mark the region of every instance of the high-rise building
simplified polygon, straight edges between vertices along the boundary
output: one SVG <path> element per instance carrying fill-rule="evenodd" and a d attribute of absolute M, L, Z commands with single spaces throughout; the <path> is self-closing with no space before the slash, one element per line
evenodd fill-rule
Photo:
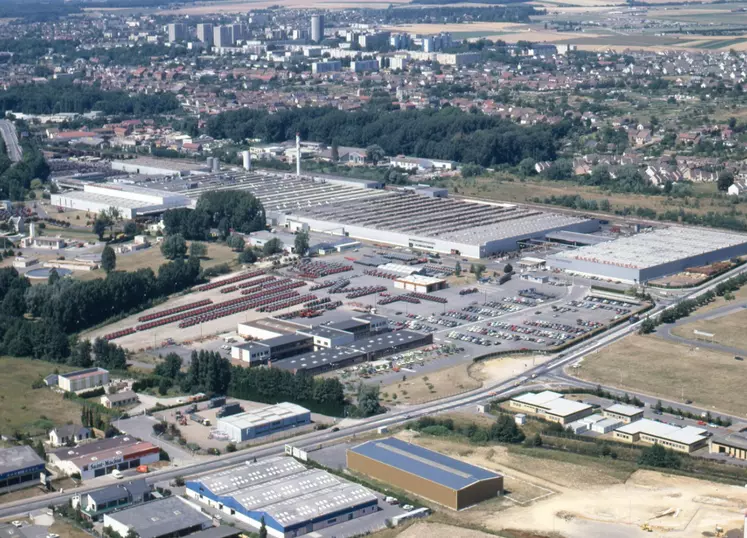
<path fill-rule="evenodd" d="M 213 45 L 218 48 L 229 47 L 233 45 L 232 35 L 232 31 L 231 27 L 222 25 L 213 28 Z"/>
<path fill-rule="evenodd" d="M 239 23 L 235 23 L 230 25 L 232 37 L 232 41 L 235 45 L 236 42 L 244 39 L 244 31 L 243 24 Z"/>
<path fill-rule="evenodd" d="M 331 72 L 338 72 L 342 70 L 342 65 L 340 61 L 326 61 L 322 62 L 316 62 L 312 63 L 312 74 L 319 74 Z"/>
<path fill-rule="evenodd" d="M 311 40 L 316 43 L 320 43 L 324 38 L 324 16 L 320 14 L 316 14 L 311 17 Z"/>
<path fill-rule="evenodd" d="M 213 44 L 213 25 L 210 23 L 201 23 L 197 25 L 197 36 L 198 40 L 210 46 Z"/>
<path fill-rule="evenodd" d="M 182 23 L 170 23 L 168 26 L 168 38 L 169 42 L 183 41 L 186 40 L 186 26 Z"/>

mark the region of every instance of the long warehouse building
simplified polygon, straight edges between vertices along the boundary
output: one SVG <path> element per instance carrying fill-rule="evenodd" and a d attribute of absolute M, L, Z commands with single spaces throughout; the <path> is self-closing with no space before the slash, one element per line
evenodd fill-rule
<path fill-rule="evenodd" d="M 551 268 L 563 270 L 572 273 L 598 277 L 630 283 L 642 283 L 665 276 L 683 272 L 689 268 L 707 265 L 747 254 L 747 236 L 740 234 L 707 229 L 696 229 L 673 226 L 668 228 L 651 231 L 558 253 L 548 257 L 547 263 Z"/>
<path fill-rule="evenodd" d="M 503 477 L 496 473 L 461 461 L 428 449 L 391 437 L 367 442 L 347 450 L 347 467 L 352 470 L 364 474 L 384 483 L 394 486 L 455 510 L 460 510 L 501 494 L 503 490 Z"/>
<path fill-rule="evenodd" d="M 320 530 L 378 511 L 378 499 L 372 492 L 362 486 L 345 481 L 323 470 L 309 469 L 295 459 L 287 457 L 276 457 L 254 463 L 250 462 L 191 480 L 186 482 L 186 496 L 222 512 L 258 530 L 264 520 L 268 535 L 278 538 L 293 538 Z"/>
<path fill-rule="evenodd" d="M 75 190 L 51 195 L 50 204 L 63 208 L 98 213 L 115 208 L 123 219 L 131 219 L 136 216 L 161 213 L 169 209 L 194 207 L 194 201 L 182 194 L 172 193 L 126 184 L 85 184 L 83 191 Z"/>
<path fill-rule="evenodd" d="M 293 232 L 301 229 L 444 254 L 457 254 L 472 258 L 482 258 L 494 253 L 518 250 L 520 242 L 532 239 L 544 239 L 548 233 L 555 231 L 594 232 L 599 230 L 599 220 L 542 211 L 513 204 L 501 204 L 449 198 L 441 195 L 435 197 L 433 189 L 414 189 L 399 191 L 383 190 L 379 182 L 347 178 L 319 177 L 298 177 L 288 174 L 250 172 L 242 173 L 226 173 L 182 179 L 165 179 L 148 183 L 153 188 L 194 198 L 205 192 L 221 190 L 247 190 L 261 200 L 267 213 L 268 224 L 274 227 L 284 226 Z"/>

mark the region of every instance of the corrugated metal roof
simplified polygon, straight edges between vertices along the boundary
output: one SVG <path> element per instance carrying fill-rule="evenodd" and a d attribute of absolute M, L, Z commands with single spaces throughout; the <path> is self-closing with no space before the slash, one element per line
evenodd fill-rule
<path fill-rule="evenodd" d="M 350 449 L 353 452 L 370 458 L 403 471 L 456 490 L 460 490 L 479 481 L 496 478 L 500 475 L 491 471 L 472 465 L 431 450 L 390 437 L 383 439 L 367 442 Z"/>

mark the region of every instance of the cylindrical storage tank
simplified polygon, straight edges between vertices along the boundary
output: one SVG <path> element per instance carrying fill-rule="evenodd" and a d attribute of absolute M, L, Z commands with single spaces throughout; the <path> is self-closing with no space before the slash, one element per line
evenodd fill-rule
<path fill-rule="evenodd" d="M 215 157 L 212 162 L 212 171 L 215 172 L 219 172 L 220 170 L 220 162 L 219 158 Z"/>

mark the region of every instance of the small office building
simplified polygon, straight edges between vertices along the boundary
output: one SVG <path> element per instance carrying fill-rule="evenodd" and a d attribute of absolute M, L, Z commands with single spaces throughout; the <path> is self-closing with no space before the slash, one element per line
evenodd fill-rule
<path fill-rule="evenodd" d="M 127 536 L 130 531 L 134 531 L 139 538 L 172 538 L 187 535 L 207 529 L 213 526 L 212 518 L 198 510 L 189 502 L 178 496 L 170 496 L 165 498 L 148 502 L 118 511 L 104 514 L 103 519 L 103 527 L 109 527 L 121 536 Z"/>
<path fill-rule="evenodd" d="M 108 512 L 121 509 L 151 500 L 151 488 L 143 477 L 135 480 L 115 484 L 83 494 L 75 494 L 71 500 L 73 508 L 80 509 L 81 513 L 90 521 L 95 521 Z"/>
<path fill-rule="evenodd" d="M 447 287 L 446 280 L 439 278 L 415 274 L 412 274 L 400 277 L 394 280 L 394 288 L 421 293 L 431 293 L 443 289 Z"/>
<path fill-rule="evenodd" d="M 0 492 L 8 492 L 40 485 L 45 477 L 45 462 L 31 447 L 23 445 L 0 449 Z"/>
<path fill-rule="evenodd" d="M 59 447 L 71 444 L 76 444 L 82 441 L 94 438 L 92 431 L 86 427 L 78 425 L 70 424 L 56 427 L 49 432 L 49 442 L 52 447 Z"/>
<path fill-rule="evenodd" d="M 78 473 L 84 480 L 109 474 L 115 469 L 121 471 L 136 468 L 141 465 L 148 465 L 159 461 L 160 457 L 159 447 L 147 442 L 128 436 L 119 436 L 83 444 L 73 448 L 62 448 L 46 453 L 49 463 L 68 476 Z"/>
<path fill-rule="evenodd" d="M 644 418 L 616 429 L 613 434 L 614 440 L 630 443 L 660 444 L 666 448 L 679 452 L 690 453 L 703 447 L 708 443 L 707 430 L 692 426 L 679 427 Z"/>
<path fill-rule="evenodd" d="M 355 336 L 352 332 L 341 330 L 325 325 L 320 325 L 309 329 L 298 330 L 298 334 L 309 336 L 313 338 L 314 347 L 315 351 L 324 348 L 328 349 L 330 348 L 344 346 L 351 344 L 355 341 Z"/>
<path fill-rule="evenodd" d="M 347 466 L 350 470 L 364 474 L 384 483 L 394 486 L 455 510 L 460 510 L 501 494 L 503 490 L 503 477 L 496 473 L 461 461 L 428 449 L 391 437 L 366 442 L 347 450 Z"/>
<path fill-rule="evenodd" d="M 529 392 L 512 398 L 509 402 L 509 406 L 516 409 L 536 415 L 539 417 L 552 422 L 557 422 L 563 425 L 567 425 L 593 413 L 592 406 L 581 402 L 565 399 L 562 394 L 552 391 L 545 391 L 538 393 Z"/>
<path fill-rule="evenodd" d="M 606 418 L 614 419 L 624 424 L 628 424 L 634 422 L 643 418 L 644 414 L 643 408 L 621 404 L 615 404 L 603 410 L 603 416 Z"/>
<path fill-rule="evenodd" d="M 310 411 L 298 405 L 286 402 L 260 409 L 220 418 L 217 422 L 217 430 L 227 434 L 233 442 L 238 443 L 310 423 L 311 421 Z"/>
<path fill-rule="evenodd" d="M 101 395 L 100 404 L 107 408 L 121 408 L 136 405 L 139 401 L 137 394 L 131 391 L 125 391 L 117 393 Z"/>

